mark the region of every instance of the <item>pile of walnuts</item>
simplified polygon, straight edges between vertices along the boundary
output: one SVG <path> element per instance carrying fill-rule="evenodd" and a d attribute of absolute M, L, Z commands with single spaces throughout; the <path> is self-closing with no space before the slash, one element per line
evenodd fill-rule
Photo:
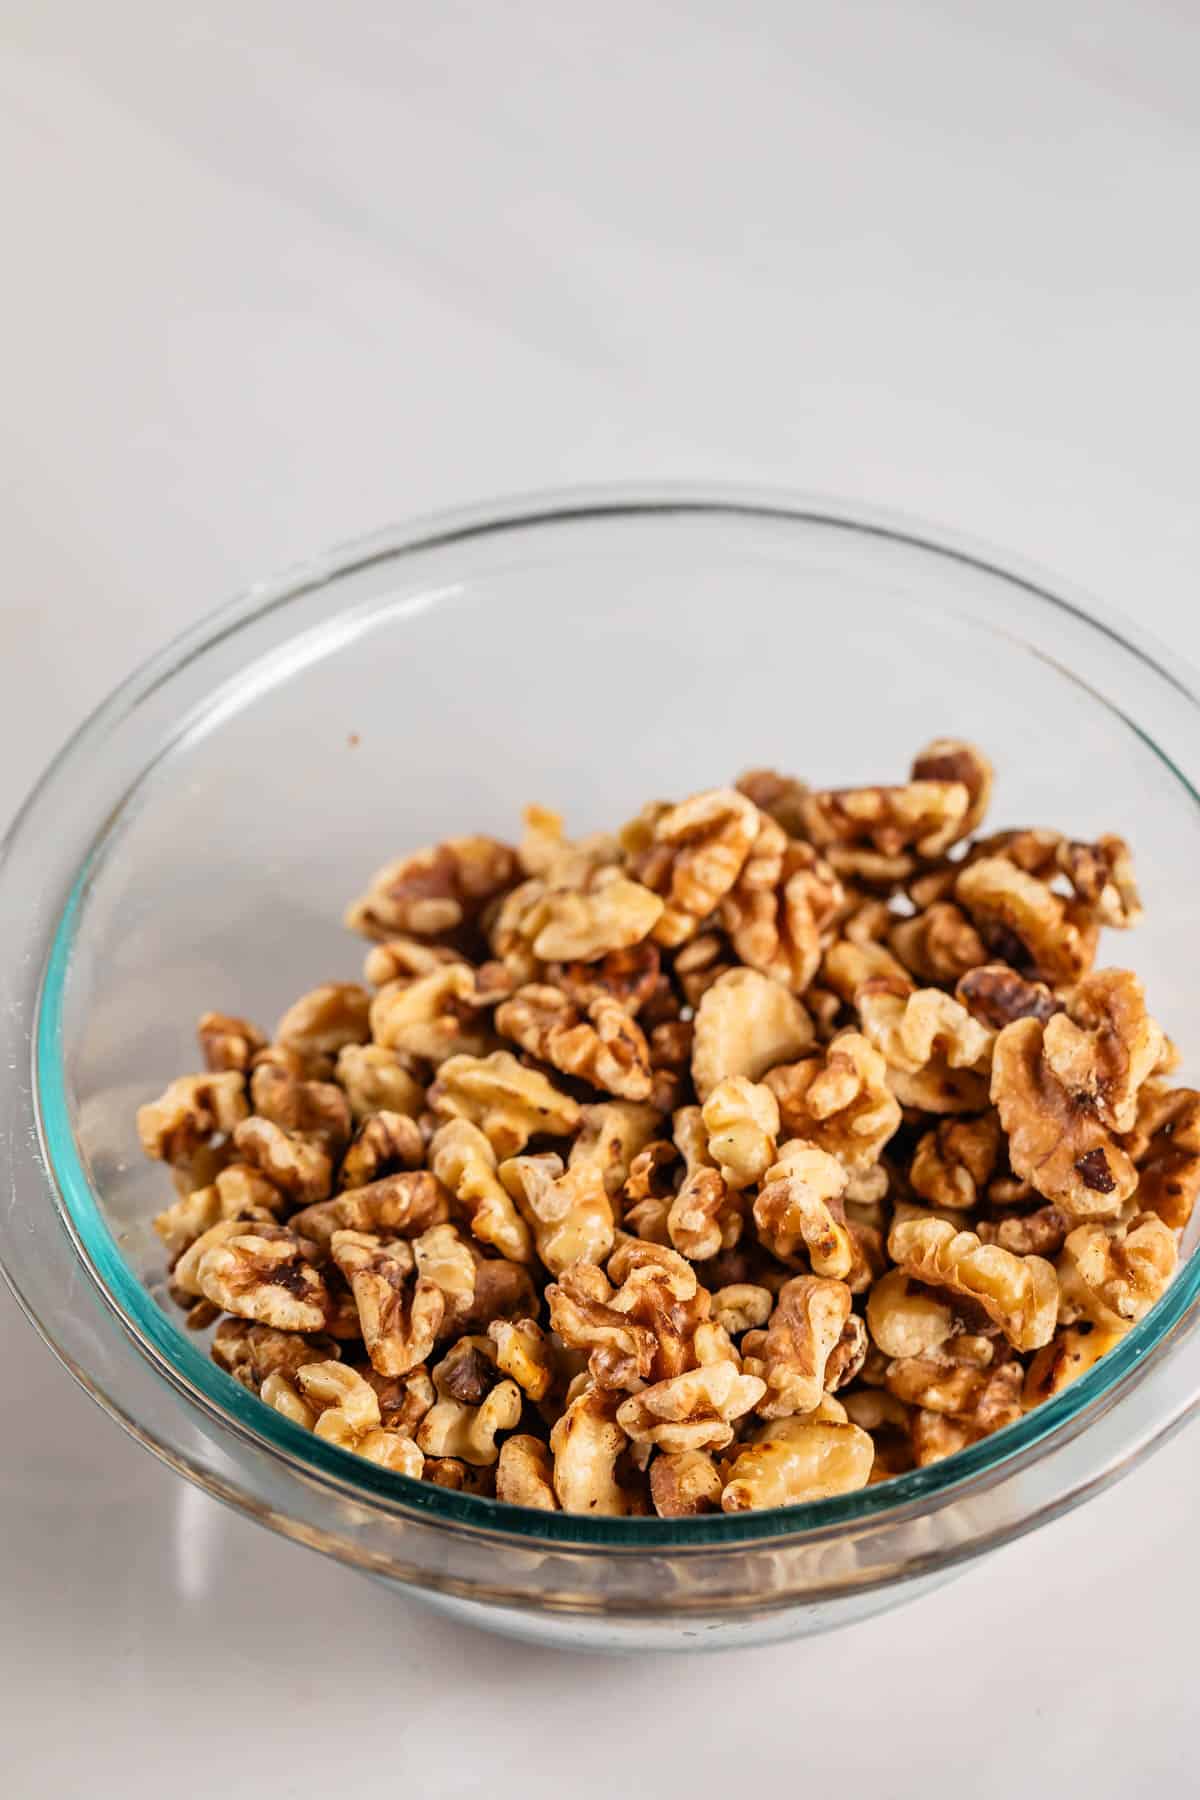
<path fill-rule="evenodd" d="M 1200 1093 L 1166 1084 L 1176 1059 L 1131 972 L 1093 968 L 1101 927 L 1129 928 L 1141 915 L 1128 848 L 1117 836 L 1086 844 L 1040 828 L 981 835 L 992 769 L 973 745 L 943 739 L 921 751 L 902 785 L 822 791 L 763 769 L 677 804 L 651 803 L 616 835 L 568 840 L 557 814 L 531 807 L 519 847 L 471 836 L 412 853 L 381 869 L 347 921 L 372 940 L 363 985 L 330 982 L 297 1000 L 269 1039 L 245 1019 L 208 1012 L 198 1026 L 206 1072 L 176 1080 L 138 1115 L 144 1151 L 171 1166 L 179 1196 L 155 1222 L 171 1258 L 171 1290 L 224 1369 L 301 1427 L 400 1473 L 527 1507 L 611 1515 L 735 1512 L 837 1495 L 939 1460 L 1005 1425 L 1091 1367 L 1159 1298 L 1176 1270 L 1178 1237 L 1200 1188 Z"/>

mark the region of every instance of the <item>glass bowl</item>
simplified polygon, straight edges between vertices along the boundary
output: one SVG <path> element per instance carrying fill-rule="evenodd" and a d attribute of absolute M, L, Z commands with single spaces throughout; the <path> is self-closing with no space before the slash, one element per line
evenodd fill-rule
<path fill-rule="evenodd" d="M 343 905 L 387 855 L 459 831 L 514 835 L 523 802 L 542 800 L 582 833 L 627 817 L 651 795 L 688 793 L 763 763 L 835 783 L 902 778 L 914 748 L 937 734 L 976 738 L 998 761 L 994 824 L 1060 824 L 1082 837 L 1113 829 L 1133 838 L 1149 916 L 1128 957 L 1146 978 L 1154 1011 L 1187 1053 L 1200 1045 L 1193 900 L 1200 847 L 1200 718 L 1185 676 L 1142 637 L 1028 573 L 881 515 L 743 491 L 642 489 L 532 498 L 398 528 L 329 555 L 221 610 L 139 670 L 90 719 L 45 775 L 11 829 L 3 864 L 6 1199 L 0 1214 L 0 1253 L 18 1297 L 47 1340 L 90 1393 L 140 1441 L 204 1488 L 293 1539 L 486 1625 L 570 1646 L 719 1646 L 816 1632 L 898 1603 L 1110 1482 L 1184 1419 L 1200 1391 L 1194 1346 L 1200 1261 L 1190 1258 L 1164 1300 L 1095 1369 L 1053 1401 L 951 1460 L 843 1498 L 774 1512 L 670 1521 L 546 1516 L 406 1480 L 300 1431 L 218 1370 L 165 1297 L 162 1250 L 150 1226 L 166 1177 L 138 1153 L 134 1109 L 195 1060 L 193 1020 L 211 1006 L 270 1020 L 316 979 L 357 977 L 363 946 L 339 925 Z"/>

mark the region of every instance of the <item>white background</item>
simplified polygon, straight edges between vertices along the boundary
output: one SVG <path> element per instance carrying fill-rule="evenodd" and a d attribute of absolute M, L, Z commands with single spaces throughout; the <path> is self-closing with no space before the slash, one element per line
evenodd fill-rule
<path fill-rule="evenodd" d="M 7 813 L 70 727 L 136 659 L 249 579 L 400 514 L 532 485 L 664 474 L 786 483 L 907 508 L 1041 561 L 1151 624 L 1177 652 L 1197 656 L 1199 13 L 1193 0 L 1006 0 L 1006 5 L 628 0 L 454 3 L 245 0 L 197 10 L 156 0 L 3 0 L 0 92 L 5 370 L 1 411 L 0 811 Z M 1184 1778 L 1191 1765 L 1198 1432 L 1186 1433 L 1114 1492 L 993 1558 L 919 1606 L 827 1640 L 706 1660 L 610 1661 L 529 1651 L 450 1626 L 221 1510 L 136 1449 L 74 1389 L 5 1297 L 0 1302 L 0 1759 L 12 1798 L 399 1794 L 590 1799 L 626 1789 L 695 1798 L 746 1790 L 994 1797 L 1067 1788 L 1101 1800 Z"/>

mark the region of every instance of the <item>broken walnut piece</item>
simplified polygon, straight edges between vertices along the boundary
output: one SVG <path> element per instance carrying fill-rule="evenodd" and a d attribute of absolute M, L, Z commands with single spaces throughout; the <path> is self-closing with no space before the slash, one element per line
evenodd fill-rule
<path fill-rule="evenodd" d="M 397 933 L 419 938 L 440 938 L 474 922 L 487 904 L 515 884 L 520 874 L 512 848 L 484 835 L 453 838 L 388 863 L 375 873 L 364 896 L 348 909 L 345 923 L 368 937 L 386 939 Z"/>
<path fill-rule="evenodd" d="M 679 805 L 649 809 L 620 835 L 629 856 L 630 874 L 663 898 L 663 910 L 651 934 L 659 945 L 674 948 L 686 942 L 726 897 L 738 879 L 759 831 L 762 817 L 755 805 L 736 789 L 720 788 L 696 794 Z"/>
<path fill-rule="evenodd" d="M 476 969 L 464 962 L 452 961 L 416 978 L 392 980 L 380 988 L 370 1003 L 371 1036 L 376 1044 L 436 1068 L 453 1056 L 483 1056 L 495 1040 L 485 1010 L 491 998 L 479 992 Z"/>
<path fill-rule="evenodd" d="M 137 1127 L 143 1152 L 147 1157 L 173 1165 L 185 1161 L 216 1134 L 228 1135 L 248 1114 L 244 1077 L 239 1071 L 181 1077 L 171 1082 L 159 1098 L 138 1108 Z"/>
<path fill-rule="evenodd" d="M 482 1130 L 500 1159 L 516 1156 L 534 1135 L 570 1136 L 578 1129 L 581 1113 L 577 1102 L 552 1084 L 540 1071 L 526 1067 L 508 1051 L 497 1051 L 484 1058 L 456 1056 L 443 1063 L 427 1095 L 430 1108 L 439 1119 L 464 1117 Z"/>
<path fill-rule="evenodd" d="M 702 995 L 695 1016 L 692 1072 L 698 1096 L 702 1105 L 720 1081 L 739 1074 L 755 1082 L 778 1064 L 790 1062 L 813 1045 L 813 1024 L 799 999 L 788 988 L 753 969 L 737 968 L 719 977 Z"/>
<path fill-rule="evenodd" d="M 425 1107 L 425 1090 L 399 1053 L 374 1044 L 346 1046 L 339 1052 L 336 1065 L 337 1079 L 345 1092 L 354 1119 L 358 1124 L 378 1111 L 401 1112 L 415 1119 Z"/>
<path fill-rule="evenodd" d="M 267 1039 L 252 1023 L 243 1018 L 212 1011 L 203 1013 L 197 1023 L 197 1037 L 206 1069 L 212 1073 L 233 1072 L 248 1073 L 254 1056 L 266 1046 Z"/>
<path fill-rule="evenodd" d="M 308 1258 L 311 1250 L 295 1232 L 279 1226 L 252 1224 L 236 1230 L 221 1241 L 209 1243 L 196 1264 L 195 1283 L 201 1295 L 226 1312 L 283 1330 L 319 1332 L 328 1325 L 333 1304 L 324 1278 Z"/>
<path fill-rule="evenodd" d="M 412 1237 L 449 1218 L 449 1193 L 439 1180 L 427 1170 L 397 1172 L 359 1189 L 349 1190 L 335 1197 L 309 1206 L 292 1216 L 291 1227 L 327 1249 L 336 1230 L 370 1233 L 388 1237 Z"/>
<path fill-rule="evenodd" d="M 515 1432 L 501 1444 L 496 1469 L 496 1498 L 509 1504 L 545 1511 L 558 1511 L 558 1502 L 553 1485 L 553 1459 L 547 1445 L 532 1435 Z"/>
<path fill-rule="evenodd" d="M 1019 1018 L 1033 1017 L 1044 1022 L 1061 1010 L 1061 1003 L 1045 983 L 1027 980 L 1003 963 L 985 963 L 961 976 L 956 986 L 955 997 L 980 1024 L 996 1032 Z"/>
<path fill-rule="evenodd" d="M 988 949 L 1023 975 L 1036 976 L 1055 987 L 1077 981 L 1092 967 L 1099 929 L 1094 917 L 1079 902 L 1056 895 L 1049 885 L 1002 856 L 989 856 L 965 865 L 954 884 L 954 899 L 966 910 Z"/>
<path fill-rule="evenodd" d="M 380 1110 L 363 1121 L 343 1157 L 338 1176 L 339 1187 L 344 1190 L 362 1188 L 402 1170 L 417 1170 L 424 1163 L 426 1154 L 425 1141 L 416 1121 L 406 1114 Z"/>
<path fill-rule="evenodd" d="M 718 1168 L 725 1185 L 741 1190 L 759 1181 L 776 1158 L 776 1142 L 780 1128 L 779 1106 L 773 1091 L 764 1084 L 752 1082 L 744 1076 L 731 1076 L 719 1082 L 709 1095 L 701 1111 L 708 1158 Z"/>
<path fill-rule="evenodd" d="M 885 1059 L 861 1033 L 846 1030 L 833 1039 L 818 1056 L 772 1068 L 763 1079 L 778 1101 L 783 1135 L 804 1138 L 838 1159 L 849 1173 L 861 1173 L 876 1166 L 883 1149 L 901 1125 L 901 1106 L 888 1086 Z"/>
<path fill-rule="evenodd" d="M 387 1243 L 370 1234 L 340 1229 L 333 1234 L 330 1247 L 335 1264 L 350 1285 L 370 1363 L 383 1376 L 403 1376 L 427 1360 L 441 1331 L 446 1300 L 439 1286 L 427 1277 L 417 1275 L 414 1254 L 408 1242 L 400 1238 Z"/>
<path fill-rule="evenodd" d="M 901 1217 L 889 1233 L 888 1250 L 897 1266 L 915 1279 L 976 1301 L 1015 1347 L 1020 1351 L 1037 1350 L 1052 1337 L 1058 1313 L 1059 1285 L 1054 1266 L 1037 1256 L 1019 1257 L 994 1245 L 982 1243 L 978 1236 L 937 1217 Z"/>
<path fill-rule="evenodd" d="M 850 1421 L 842 1404 L 826 1396 L 813 1412 L 772 1420 L 753 1431 L 741 1446 L 729 1470 L 722 1498 L 723 1511 L 733 1512 L 799 1504 L 854 1491 L 868 1484 L 875 1449 L 870 1435 Z"/>
<path fill-rule="evenodd" d="M 779 981 L 797 993 L 803 993 L 815 978 L 832 924 L 845 898 L 839 877 L 810 844 L 790 839 L 778 824 L 764 816 L 748 856 L 733 887 L 722 902 L 718 916 L 740 961 Z"/>
<path fill-rule="evenodd" d="M 495 1379 L 494 1348 L 486 1337 L 461 1337 L 431 1373 L 438 1399 L 424 1418 L 417 1433 L 417 1443 L 426 1455 L 454 1458 L 476 1466 L 493 1466 L 499 1458 L 498 1432 L 512 1430 L 521 1420 L 521 1393 L 514 1381 Z"/>
<path fill-rule="evenodd" d="M 991 1111 L 976 1117 L 949 1117 L 927 1132 L 918 1141 L 909 1170 L 909 1180 L 914 1192 L 932 1206 L 967 1211 L 977 1207 L 1001 1157 L 1003 1138 L 998 1118 Z"/>
<path fill-rule="evenodd" d="M 937 738 L 916 753 L 911 766 L 911 776 L 914 781 L 960 782 L 968 792 L 968 807 L 959 827 L 959 837 L 967 837 L 978 831 L 990 803 L 994 776 L 992 763 L 978 747 L 966 741 L 952 738 Z"/>
<path fill-rule="evenodd" d="M 499 1165 L 500 1179 L 532 1233 L 538 1256 L 553 1276 L 578 1261 L 602 1262 L 613 1246 L 615 1225 L 612 1205 L 599 1170 L 588 1165 L 565 1168 L 561 1156 L 547 1153 L 512 1157 Z"/>
<path fill-rule="evenodd" d="M 840 1202 L 849 1178 L 839 1160 L 812 1144 L 796 1138 L 783 1145 L 777 1162 L 768 1170 L 754 1202 L 753 1215 L 761 1242 L 776 1256 L 785 1261 L 803 1248 L 815 1273 L 842 1282 L 855 1270 L 856 1248 Z"/>
<path fill-rule="evenodd" d="M 355 983 L 329 982 L 320 985 L 299 997 L 285 1012 L 276 1030 L 275 1043 L 306 1056 L 334 1056 L 346 1045 L 366 1042 L 370 1034 L 368 1023 L 369 996 L 364 988 Z"/>
<path fill-rule="evenodd" d="M 1163 1294 L 1175 1274 L 1179 1255 L 1176 1235 L 1155 1212 L 1139 1213 L 1127 1227 L 1108 1228 L 1097 1222 L 1080 1224 L 1067 1235 L 1057 1266 L 1061 1293 L 1060 1317 L 1065 1324 L 1084 1317 L 1099 1327 L 1116 1329 L 1139 1321 Z"/>
<path fill-rule="evenodd" d="M 1140 1209 L 1156 1212 L 1168 1226 L 1180 1231 L 1188 1224 L 1200 1190 L 1200 1093 L 1188 1088 L 1170 1089 L 1148 1082 L 1140 1092 L 1136 1133 L 1125 1141 L 1138 1169 L 1136 1200 Z"/>
<path fill-rule="evenodd" d="M 961 1004 L 939 989 L 925 988 L 901 997 L 893 992 L 885 980 L 871 980 L 859 989 L 854 999 L 864 1034 L 884 1058 L 888 1071 L 888 1084 L 902 1105 L 936 1113 L 981 1111 L 988 1102 L 988 1067 L 994 1035 L 976 1022 Z"/>
<path fill-rule="evenodd" d="M 649 1444 L 670 1453 L 701 1449 L 722 1450 L 733 1441 L 735 1423 L 761 1400 L 766 1386 L 759 1376 L 743 1374 L 732 1355 L 700 1365 L 638 1390 L 623 1401 L 616 1413 L 617 1422 L 635 1444 Z"/>
<path fill-rule="evenodd" d="M 416 1480 L 423 1474 L 423 1456 L 408 1434 L 382 1426 L 377 1394 L 361 1374 L 342 1364 L 328 1360 L 311 1362 L 297 1371 L 294 1377 L 281 1372 L 270 1375 L 264 1383 L 261 1396 L 266 1403 L 296 1423 L 337 1446 Z"/>
<path fill-rule="evenodd" d="M 599 1174 L 610 1199 L 615 1199 L 625 1186 L 636 1158 L 654 1139 L 664 1122 L 663 1114 L 651 1105 L 613 1099 L 583 1107 L 581 1128 L 571 1147 L 568 1159 L 568 1167 L 592 1166 Z"/>
<path fill-rule="evenodd" d="M 780 1290 L 763 1339 L 755 1370 L 765 1380 L 765 1394 L 756 1409 L 764 1418 L 777 1418 L 814 1411 L 826 1391 L 843 1384 L 856 1372 L 866 1348 L 866 1332 L 861 1320 L 852 1314 L 852 1295 L 844 1282 L 803 1275 L 788 1281 Z M 848 1346 L 845 1355 L 836 1354 L 844 1344 Z"/>
<path fill-rule="evenodd" d="M 1073 1324 L 1061 1327 L 1050 1342 L 1031 1359 L 1026 1373 L 1023 1392 L 1023 1406 L 1028 1410 L 1051 1398 L 1087 1372 L 1124 1337 L 1130 1328 L 1128 1324 L 1099 1325 L 1088 1319 L 1080 1319 Z"/>
<path fill-rule="evenodd" d="M 635 1019 L 615 1000 L 603 994 L 590 1002 L 584 1015 L 560 989 L 537 982 L 523 986 L 497 1009 L 496 1026 L 500 1033 L 551 1066 L 598 1089 L 635 1102 L 649 1100 L 652 1089 L 649 1046 Z"/>
<path fill-rule="evenodd" d="M 618 1478 L 618 1461 L 630 1441 L 616 1418 L 622 1395 L 602 1388 L 586 1385 L 570 1402 L 551 1430 L 550 1448 L 553 1459 L 553 1487 L 560 1505 L 565 1511 L 604 1516 L 625 1516 L 643 1509 Z"/>
<path fill-rule="evenodd" d="M 953 902 L 937 902 L 910 918 L 894 922 L 887 934 L 888 945 L 907 970 L 922 983 L 951 983 L 988 961 L 988 952 L 975 928 L 965 913 Z"/>
<path fill-rule="evenodd" d="M 765 814 L 782 827 L 790 838 L 803 838 L 804 831 L 803 799 L 808 790 L 806 784 L 798 779 L 769 769 L 751 769 L 739 777 L 735 785 L 738 791 L 744 794 Z"/>
<path fill-rule="evenodd" d="M 239 1157 L 256 1169 L 286 1195 L 294 1206 L 304 1207 L 325 1199 L 332 1188 L 333 1164 L 329 1151 L 319 1138 L 303 1133 L 286 1131 L 266 1118 L 251 1115 L 235 1127 L 232 1140 Z"/>
<path fill-rule="evenodd" d="M 479 1127 L 464 1118 L 451 1118 L 437 1128 L 429 1142 L 429 1167 L 467 1217 L 473 1235 L 516 1263 L 529 1263 L 533 1256 L 533 1240 L 530 1229 L 498 1175 L 498 1160 L 491 1144 Z"/>
<path fill-rule="evenodd" d="M 656 1513 L 663 1518 L 689 1517 L 720 1511 L 723 1482 L 711 1452 L 692 1449 L 679 1452 L 658 1452 L 651 1461 L 649 1475 L 651 1499 Z"/>
<path fill-rule="evenodd" d="M 1131 972 L 1109 968 L 1089 974 L 1065 996 L 1065 1009 L 1044 1022 L 1041 1052 L 1049 1069 L 1077 1103 L 1084 1102 L 1107 1129 L 1118 1133 L 1132 1130 L 1137 1120 L 1138 1091 L 1157 1066 L 1164 1049 L 1164 1033 L 1147 1012 L 1142 984 Z"/>
<path fill-rule="evenodd" d="M 674 1140 L 686 1167 L 677 1193 L 671 1201 L 666 1215 L 667 1233 L 673 1247 L 691 1261 L 701 1261 L 733 1246 L 741 1235 L 743 1220 L 741 1206 L 712 1160 L 702 1109 L 684 1106 L 675 1113 L 672 1124 Z"/>
<path fill-rule="evenodd" d="M 234 1316 L 223 1318 L 215 1333 L 211 1349 L 212 1359 L 243 1386 L 257 1394 L 268 1376 L 278 1372 L 294 1378 L 300 1368 L 315 1361 L 340 1359 L 338 1347 L 331 1339 L 280 1329 Z"/>

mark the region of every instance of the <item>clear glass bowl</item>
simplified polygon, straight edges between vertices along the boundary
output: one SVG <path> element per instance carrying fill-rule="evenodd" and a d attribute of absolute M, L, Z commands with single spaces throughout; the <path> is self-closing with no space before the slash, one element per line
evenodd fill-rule
<path fill-rule="evenodd" d="M 1200 719 L 1185 677 L 1142 639 L 1031 576 L 885 517 L 741 491 L 630 490 L 540 498 L 395 529 L 251 591 L 144 666 L 93 716 L 51 767 L 11 829 L 3 864 L 6 1201 L 0 1212 L 1 1259 L 27 1312 L 80 1382 L 139 1440 L 209 1491 L 300 1542 L 498 1628 L 568 1645 L 724 1645 L 815 1632 L 892 1605 L 1102 1487 L 1159 1441 L 1197 1404 L 1197 1258 L 1190 1259 L 1162 1303 L 1095 1369 L 1054 1401 L 950 1461 L 841 1499 L 775 1512 L 671 1521 L 546 1516 L 408 1481 L 296 1429 L 219 1371 L 165 1299 L 162 1254 L 149 1222 L 164 1200 L 164 1174 L 138 1154 L 135 1106 L 195 1062 L 192 1022 L 208 1006 L 270 1019 L 316 979 L 357 976 L 363 947 L 339 926 L 342 906 L 387 855 L 455 831 L 516 832 L 520 805 L 535 798 L 564 811 L 577 832 L 619 821 L 652 794 L 680 795 L 765 763 L 836 783 L 901 777 L 915 746 L 940 733 L 975 737 L 999 762 L 994 822 L 1127 832 L 1135 843 L 1149 917 L 1135 941 L 1105 946 L 1145 974 L 1156 1014 L 1189 1054 L 1200 1045 L 1194 898 L 1200 841 Z"/>

